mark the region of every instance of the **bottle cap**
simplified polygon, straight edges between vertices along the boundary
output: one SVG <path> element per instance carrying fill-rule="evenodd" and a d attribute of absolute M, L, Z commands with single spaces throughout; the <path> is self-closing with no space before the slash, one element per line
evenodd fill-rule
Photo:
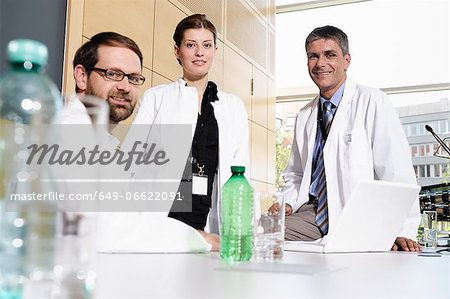
<path fill-rule="evenodd" d="M 46 46 L 42 43 L 34 40 L 26 39 L 16 39 L 9 42 L 7 48 L 8 61 L 12 63 L 17 62 L 21 62 L 30 61 L 31 63 L 43 66 L 47 65 L 48 57 L 48 51 Z"/>
<path fill-rule="evenodd" d="M 245 171 L 245 166 L 231 166 L 231 171 L 234 173 L 244 173 Z"/>

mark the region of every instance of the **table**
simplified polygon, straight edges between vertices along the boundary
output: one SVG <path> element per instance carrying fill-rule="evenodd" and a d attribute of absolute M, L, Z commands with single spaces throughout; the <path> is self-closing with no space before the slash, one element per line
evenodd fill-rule
<path fill-rule="evenodd" d="M 222 263 L 218 253 L 190 254 L 97 254 L 97 266 L 96 299 L 193 298 L 357 298 L 377 299 L 382 298 L 419 298 L 450 299 L 450 255 L 434 256 L 425 256 L 415 253 L 397 252 L 375 253 L 330 254 L 286 252 L 282 262 L 268 263 L 248 263 L 229 265 Z"/>

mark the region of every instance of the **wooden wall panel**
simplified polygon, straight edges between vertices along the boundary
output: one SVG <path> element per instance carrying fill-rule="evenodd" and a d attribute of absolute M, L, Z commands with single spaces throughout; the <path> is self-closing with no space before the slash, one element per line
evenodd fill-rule
<path fill-rule="evenodd" d="M 177 24 L 187 15 L 185 14 L 168 1 L 157 0 L 156 3 L 155 26 L 154 51 L 154 57 L 153 70 L 158 73 L 172 80 L 175 80 L 181 77 L 182 73 L 182 69 L 174 55 L 174 42 L 172 37 Z"/>
<path fill-rule="evenodd" d="M 268 114 L 268 80 L 267 76 L 259 70 L 253 66 L 253 89 L 254 91 L 252 97 L 252 112 L 251 119 L 262 126 L 267 128 Z"/>
<path fill-rule="evenodd" d="M 272 131 L 276 131 L 276 118 L 275 120 L 276 114 L 276 87 L 275 82 L 274 80 L 269 78 L 268 81 L 268 101 L 267 105 L 268 115 L 268 121 L 267 128 Z"/>
<path fill-rule="evenodd" d="M 252 123 L 252 134 L 251 141 L 252 145 L 251 150 L 251 178 L 257 180 L 264 182 L 267 182 L 267 130 L 263 127 L 255 123 Z"/>
<path fill-rule="evenodd" d="M 217 40 L 217 45 L 218 49 L 217 49 L 215 58 L 213 66 L 209 73 L 209 80 L 214 81 L 217 85 L 219 89 L 223 90 L 223 77 L 224 55 L 224 44 L 221 40 Z"/>
<path fill-rule="evenodd" d="M 250 0 L 250 1 L 255 7 L 262 15 L 262 16 L 267 17 L 268 15 L 268 6 L 267 1 L 269 0 Z"/>
<path fill-rule="evenodd" d="M 173 32 L 178 22 L 190 13 L 204 13 L 216 26 L 219 32 L 218 49 L 216 56 L 214 66 L 209 75 L 210 80 L 216 82 L 221 90 L 237 95 L 243 100 L 248 113 L 251 161 L 247 174 L 258 191 L 273 191 L 275 158 L 274 148 L 275 138 L 275 102 L 274 57 L 275 30 L 273 26 L 274 22 L 275 2 L 271 0 L 149 0 L 68 0 L 68 8 L 65 67 L 64 74 L 64 89 L 72 92 L 75 85 L 73 79 L 71 61 L 76 50 L 93 35 L 101 31 L 115 31 L 131 37 L 139 44 L 144 56 L 144 75 L 147 81 L 141 88 L 141 95 L 148 87 L 168 83 L 179 78 L 183 73 L 173 53 L 174 43 L 172 39 Z M 251 91 L 251 82 L 253 78 L 253 97 Z M 131 118 L 123 122 L 130 123 Z"/>
<path fill-rule="evenodd" d="M 263 67 L 266 68 L 267 29 L 267 25 L 263 23 L 251 9 L 240 0 L 227 1 L 226 16 L 226 39 L 233 43 L 237 47 Z"/>
<path fill-rule="evenodd" d="M 85 0 L 84 23 L 84 28 L 83 33 L 86 37 L 90 37 L 99 32 L 106 31 L 114 31 L 132 38 L 139 45 L 144 57 L 144 65 L 150 69 L 152 68 L 152 54 L 153 50 L 152 43 L 153 39 L 154 7 L 154 1 L 142 0 L 130 0 L 126 1 L 118 0 Z"/>
<path fill-rule="evenodd" d="M 269 51 L 268 60 L 268 71 L 271 76 L 275 76 L 275 35 L 274 31 L 270 30 L 269 31 L 269 43 L 268 47 Z"/>
<path fill-rule="evenodd" d="M 238 96 L 244 101 L 246 108 L 248 116 L 251 117 L 251 102 L 250 85 L 252 77 L 252 65 L 247 61 L 231 49 L 225 45 L 224 50 L 224 76 L 223 87 L 224 91 L 234 94 Z"/>
<path fill-rule="evenodd" d="M 75 93 L 75 83 L 73 77 L 73 71 L 72 64 L 73 58 L 77 50 L 83 43 L 82 37 L 83 27 L 84 1 L 68 0 L 67 5 L 67 23 L 65 43 L 65 63 L 63 72 L 62 89 L 63 93 Z"/>
<path fill-rule="evenodd" d="M 152 86 L 152 71 L 149 69 L 144 67 L 142 71 L 143 76 L 147 79 L 146 80 L 142 86 L 140 86 L 140 96 L 142 96 L 145 91 L 146 90 Z"/>
<path fill-rule="evenodd" d="M 222 0 L 209 0 L 205 1 L 193 0 L 176 0 L 190 10 L 193 14 L 198 13 L 205 14 L 207 17 L 214 25 L 219 34 L 222 34 L 223 30 L 223 5 Z"/>
<path fill-rule="evenodd" d="M 153 72 L 152 75 L 152 86 L 157 86 L 163 84 L 168 84 L 172 82 L 172 80 L 170 80 L 162 76 L 157 73 Z"/>

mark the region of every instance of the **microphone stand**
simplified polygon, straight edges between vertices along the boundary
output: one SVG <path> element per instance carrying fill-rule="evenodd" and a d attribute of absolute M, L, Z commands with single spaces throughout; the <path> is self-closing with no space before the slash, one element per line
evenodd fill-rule
<path fill-rule="evenodd" d="M 446 145 L 445 140 L 448 138 L 444 138 L 444 140 L 441 139 L 433 130 L 429 125 L 425 125 L 425 129 L 432 134 L 432 135 L 440 145 L 447 153 L 448 154 L 447 156 L 437 155 L 435 153 L 435 155 L 443 158 L 450 159 L 450 148 Z M 441 254 L 444 252 L 450 252 L 450 248 L 448 247 L 447 248 L 441 249 L 436 251 L 436 253 Z M 449 236 L 444 239 L 447 239 L 448 245 L 449 246 L 450 244 L 450 233 L 448 232 L 446 232 Z"/>
<path fill-rule="evenodd" d="M 444 141 L 445 139 L 443 140 L 437 135 L 429 125 L 425 125 L 425 129 L 432 134 L 432 135 L 444 150 L 447 152 L 448 156 L 441 156 L 439 157 L 450 159 L 450 149 L 446 144 Z"/>

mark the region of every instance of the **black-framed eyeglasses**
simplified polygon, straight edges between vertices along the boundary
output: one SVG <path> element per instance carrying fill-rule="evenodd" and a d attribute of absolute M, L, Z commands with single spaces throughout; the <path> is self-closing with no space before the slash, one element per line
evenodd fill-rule
<path fill-rule="evenodd" d="M 121 81 L 122 81 L 124 77 L 127 77 L 130 84 L 137 85 L 142 85 L 145 81 L 145 77 L 140 74 L 135 73 L 127 74 L 119 70 L 107 69 L 105 69 L 94 67 L 89 69 L 92 71 L 97 71 L 103 73 L 105 77 L 111 80 L 120 82 Z"/>

